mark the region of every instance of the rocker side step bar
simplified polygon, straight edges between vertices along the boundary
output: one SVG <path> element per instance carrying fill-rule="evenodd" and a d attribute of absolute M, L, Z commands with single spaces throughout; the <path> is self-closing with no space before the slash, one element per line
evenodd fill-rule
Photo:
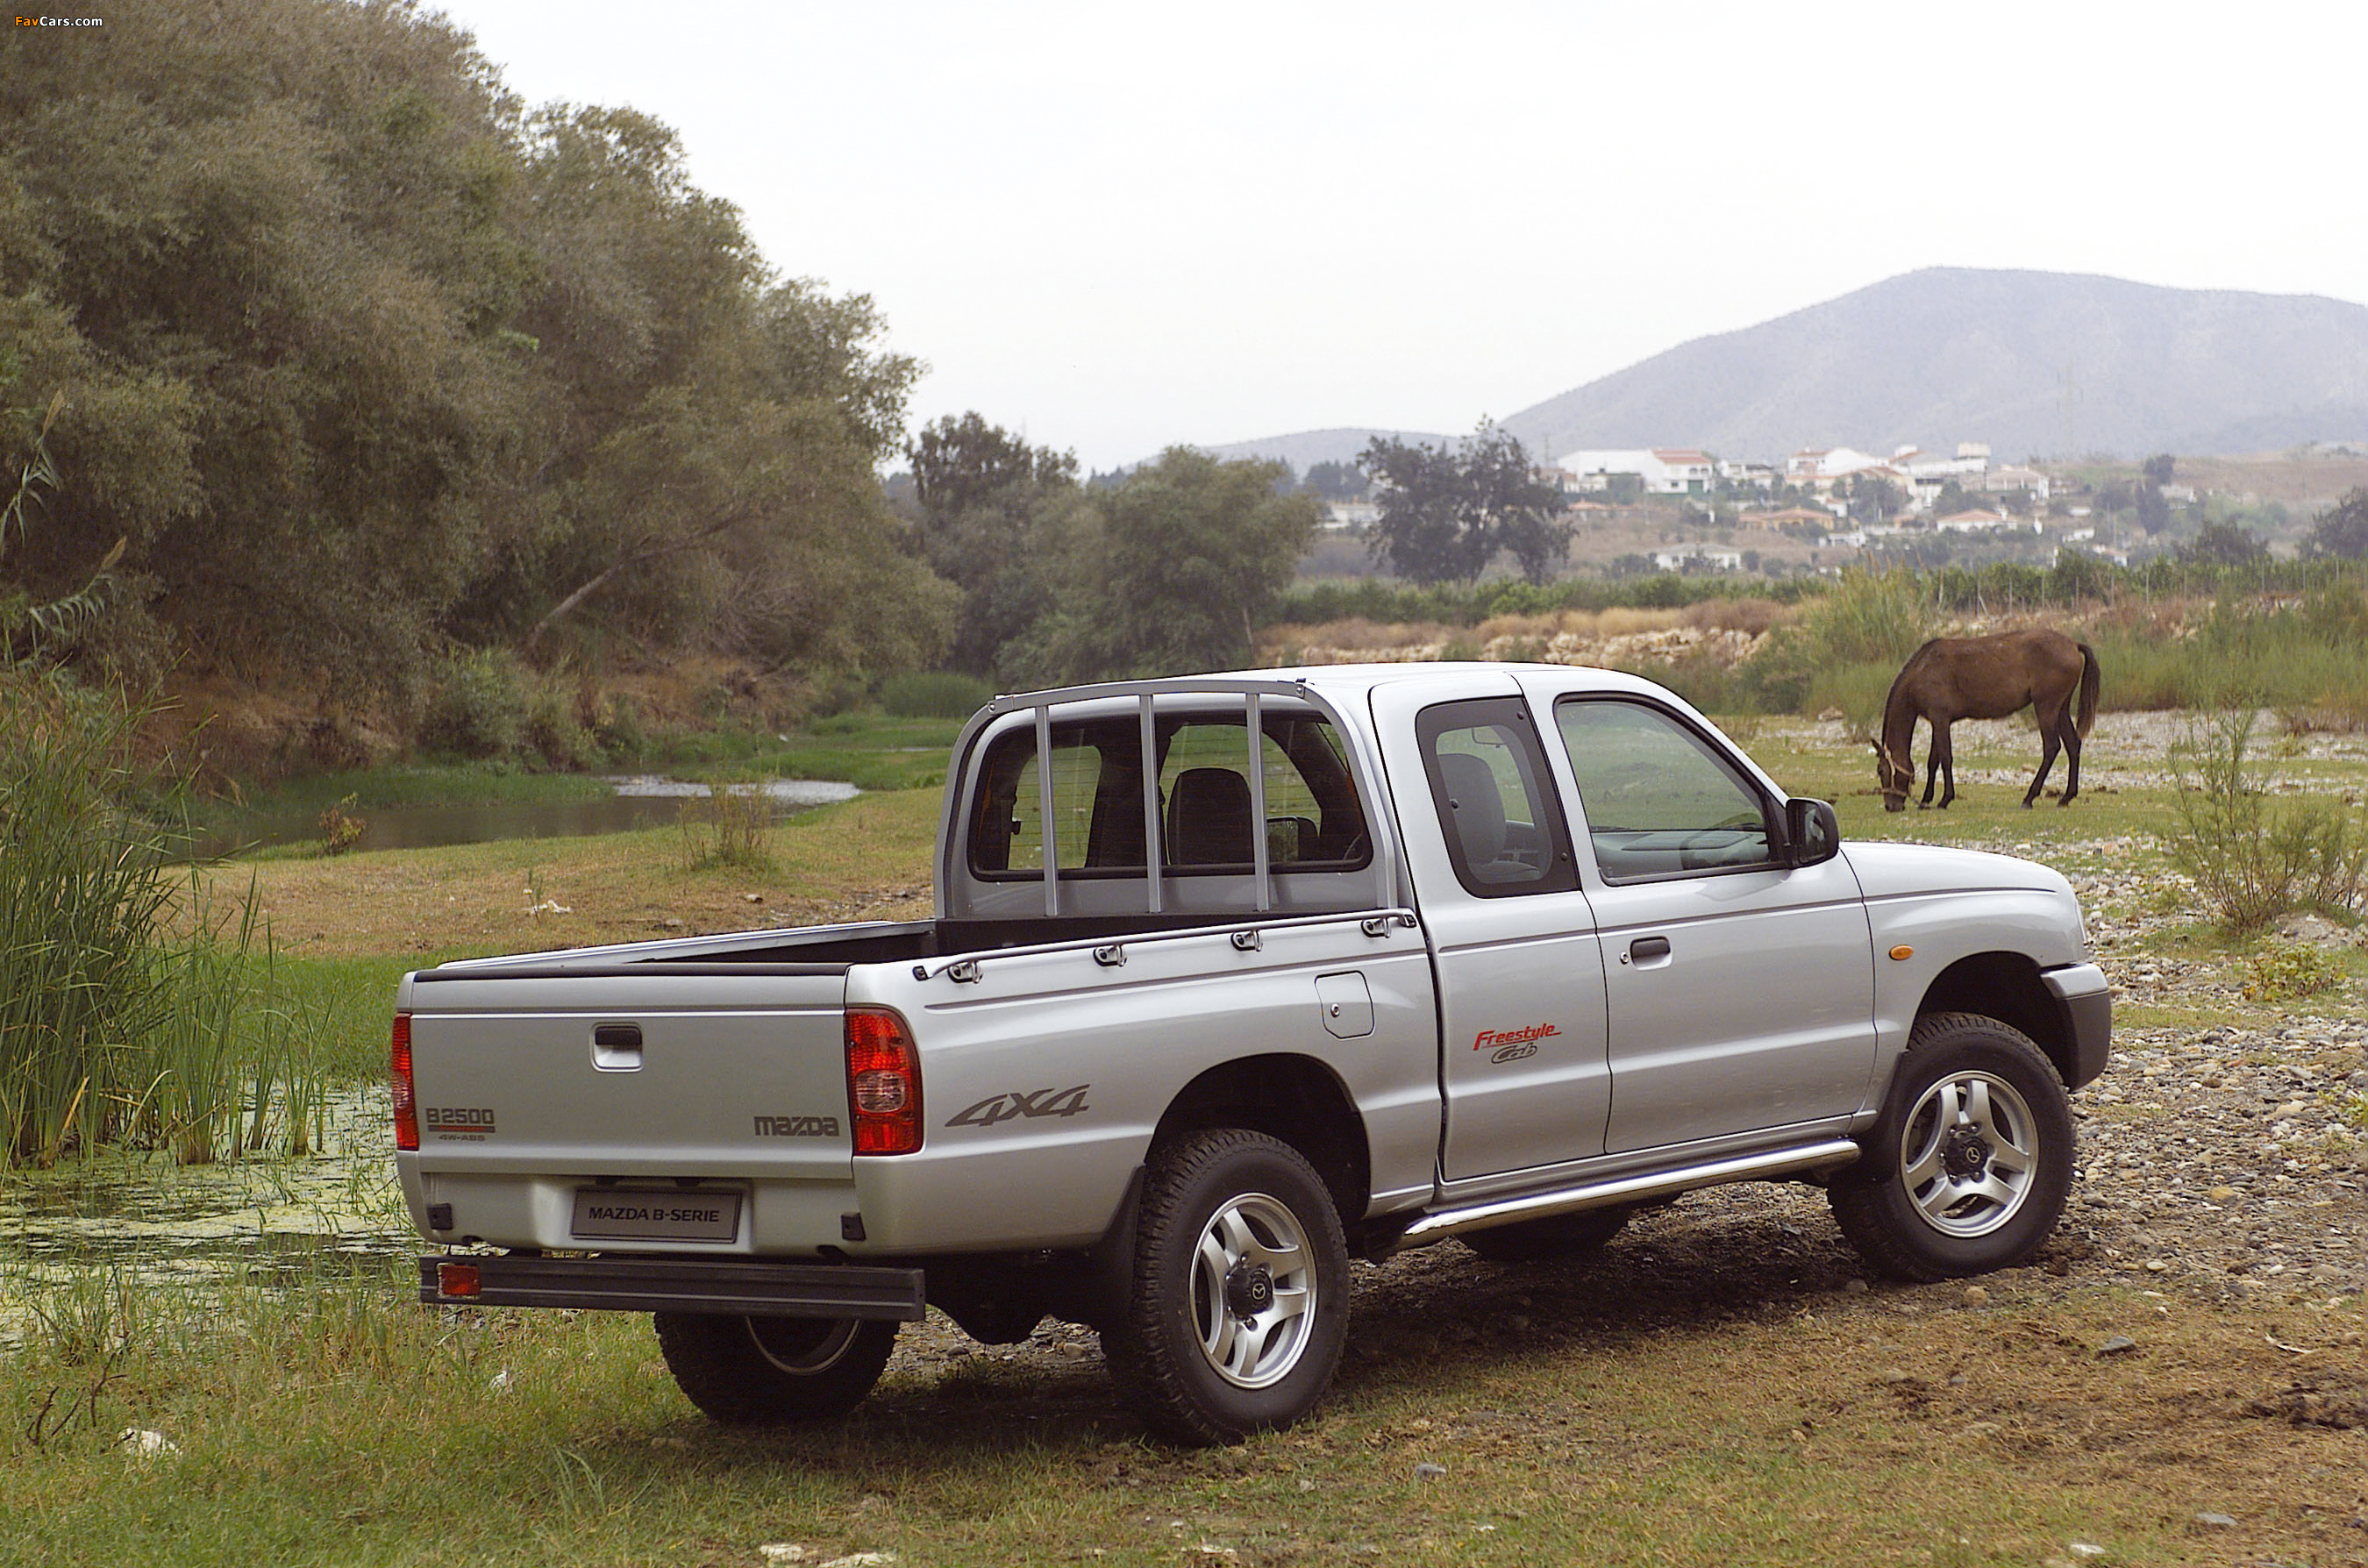
<path fill-rule="evenodd" d="M 1425 1245 L 1462 1232 L 1624 1203 L 1646 1201 L 1704 1187 L 1780 1176 L 1806 1171 L 1840 1168 L 1860 1157 L 1861 1146 L 1850 1139 L 1836 1139 L 1686 1166 L 1615 1177 L 1548 1191 L 1491 1199 L 1427 1213 L 1411 1223 L 1397 1240 L 1395 1251 Z"/>

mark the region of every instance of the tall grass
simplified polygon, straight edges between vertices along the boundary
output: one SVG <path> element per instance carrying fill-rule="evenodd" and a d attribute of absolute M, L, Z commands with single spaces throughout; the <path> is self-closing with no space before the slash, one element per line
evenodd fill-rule
<path fill-rule="evenodd" d="M 164 858 L 168 834 L 137 807 L 150 787 L 132 762 L 138 713 L 118 699 L 20 671 L 0 676 L 0 1163 L 46 1165 L 112 1142 L 169 1150 L 186 1163 L 250 1149 L 277 1132 L 297 1148 L 308 1142 L 291 1114 L 318 1102 L 318 1078 L 302 1031 L 273 999 L 273 956 L 250 896 L 229 913 L 209 908 L 194 876 Z"/>

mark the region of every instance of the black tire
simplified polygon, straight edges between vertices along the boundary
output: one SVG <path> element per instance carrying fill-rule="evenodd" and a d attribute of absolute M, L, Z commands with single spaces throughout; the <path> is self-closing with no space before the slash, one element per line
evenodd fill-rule
<path fill-rule="evenodd" d="M 1623 1230 L 1634 1212 L 1631 1206 L 1620 1205 L 1459 1233 L 1456 1239 L 1483 1258 L 1492 1262 L 1510 1264 L 1572 1258 L 1600 1250 Z"/>
<path fill-rule="evenodd" d="M 708 1417 L 724 1425 L 780 1425 L 842 1416 L 861 1401 L 877 1382 L 894 1343 L 898 1324 L 889 1321 L 657 1312 L 653 1321 L 664 1359 L 681 1391 Z"/>
<path fill-rule="evenodd" d="M 1288 1426 L 1310 1413 L 1328 1387 L 1345 1346 L 1349 1303 L 1348 1256 L 1340 1221 L 1321 1178 L 1296 1150 L 1265 1134 L 1232 1129 L 1192 1133 L 1155 1153 L 1142 1192 L 1129 1296 L 1120 1321 L 1104 1337 L 1106 1354 L 1121 1396 L 1157 1437 L 1186 1447 L 1235 1443 L 1253 1431 Z"/>
<path fill-rule="evenodd" d="M 1829 1200 L 1841 1231 L 1862 1257 L 1887 1275 L 1929 1282 L 1974 1275 L 2026 1263 L 2053 1233 L 2067 1199 L 2075 1165 L 2075 1136 L 2067 1096 L 2055 1068 L 2025 1035 L 2000 1021 L 1971 1014 L 1935 1014 L 1918 1021 L 1894 1078 L 1882 1119 L 1865 1143 L 1865 1154 L 1828 1187 Z"/>

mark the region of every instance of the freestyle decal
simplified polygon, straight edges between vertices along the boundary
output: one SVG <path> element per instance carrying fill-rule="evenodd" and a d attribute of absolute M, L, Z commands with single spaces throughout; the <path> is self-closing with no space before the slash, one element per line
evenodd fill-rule
<path fill-rule="evenodd" d="M 1013 1091 L 991 1096 L 956 1112 L 944 1125 L 990 1127 L 1017 1118 L 1071 1117 L 1089 1109 L 1085 1100 L 1091 1084 L 1083 1084 L 1064 1089 L 1046 1088 L 1029 1091 Z"/>
<path fill-rule="evenodd" d="M 1500 1049 L 1523 1044 L 1534 1045 L 1538 1040 L 1561 1035 L 1558 1025 L 1548 1022 L 1508 1031 L 1483 1028 L 1478 1031 L 1473 1042 L 1473 1051 L 1493 1048 Z M 1505 1060 L 1509 1058 L 1499 1056 L 1496 1060 Z"/>

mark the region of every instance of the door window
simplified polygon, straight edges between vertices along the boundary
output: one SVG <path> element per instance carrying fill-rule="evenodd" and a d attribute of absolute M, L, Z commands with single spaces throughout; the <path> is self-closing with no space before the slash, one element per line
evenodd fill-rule
<path fill-rule="evenodd" d="M 1555 710 L 1556 723 L 1571 764 L 1595 857 L 1607 882 L 1689 872 L 1765 867 L 1774 860 L 1768 801 L 1753 782 L 1740 774 L 1703 737 L 1671 715 L 1636 701 L 1578 699 L 1563 700 Z"/>

